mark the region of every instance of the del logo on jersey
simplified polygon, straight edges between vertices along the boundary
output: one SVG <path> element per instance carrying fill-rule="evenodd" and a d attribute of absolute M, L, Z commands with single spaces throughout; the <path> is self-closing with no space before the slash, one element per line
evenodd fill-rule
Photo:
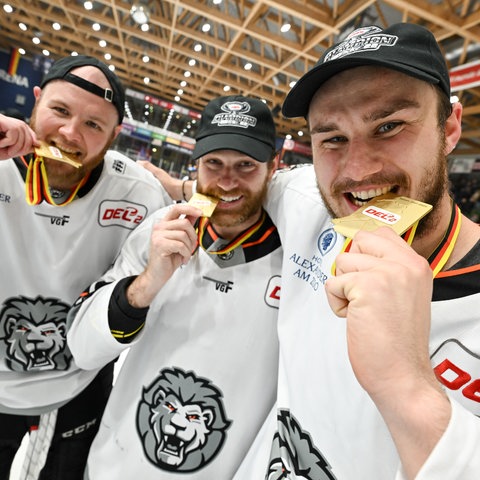
<path fill-rule="evenodd" d="M 99 207 L 98 218 L 99 224 L 104 227 L 115 226 L 120 226 L 132 230 L 144 220 L 147 214 L 147 208 L 143 205 L 121 200 L 106 200 L 101 203 Z"/>

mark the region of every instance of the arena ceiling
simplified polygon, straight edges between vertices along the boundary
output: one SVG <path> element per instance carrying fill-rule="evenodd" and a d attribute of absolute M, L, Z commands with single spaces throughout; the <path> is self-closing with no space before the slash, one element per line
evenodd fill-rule
<path fill-rule="evenodd" d="M 233 93 L 240 93 L 265 99 L 276 115 L 279 135 L 292 134 L 295 140 L 309 141 L 303 119 L 284 119 L 279 111 L 290 84 L 296 80 L 315 63 L 326 48 L 358 26 L 374 24 L 384 26 L 401 21 L 415 22 L 431 29 L 439 40 L 451 68 L 480 59 L 480 2 L 476 0 L 175 0 L 93 0 L 90 9 L 86 9 L 84 0 L 10 0 L 1 3 L 13 6 L 12 14 L 0 9 L 0 47 L 15 46 L 25 48 L 27 56 L 49 50 L 51 58 L 67 55 L 73 51 L 103 57 L 107 53 L 111 55 L 110 63 L 127 87 L 199 111 L 211 97 Z M 455 92 L 464 105 L 464 133 L 455 153 L 480 156 L 480 85 Z M 148 30 L 144 31 L 130 13 L 134 5 L 148 14 Z M 287 22 L 292 27 L 283 33 L 281 28 Z M 31 42 L 34 35 L 41 41 L 37 46 Z M 306 133 L 302 139 L 297 136 L 299 129 Z M 53 27 L 55 21 L 61 27 L 57 31 Z M 201 45 L 201 50 L 195 52 L 195 45 Z M 182 81 L 188 82 L 184 88 L 179 85 Z M 146 55 L 150 59 L 147 63 L 142 60 Z M 100 30 L 93 30 L 96 22 Z M 211 29 L 204 31 L 206 23 Z M 173 100 L 179 94 L 180 100 Z M 22 23 L 26 30 L 19 28 Z"/>

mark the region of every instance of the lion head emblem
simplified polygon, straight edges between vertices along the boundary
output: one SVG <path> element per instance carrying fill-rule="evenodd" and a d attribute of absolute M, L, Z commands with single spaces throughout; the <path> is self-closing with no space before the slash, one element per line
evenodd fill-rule
<path fill-rule="evenodd" d="M 273 440 L 269 468 L 265 480 L 335 480 L 336 477 L 332 474 L 329 464 L 323 457 L 313 444 L 310 436 L 302 430 L 296 419 L 292 416 L 288 410 L 279 410 L 278 415 L 278 431 L 275 435 Z"/>
<path fill-rule="evenodd" d="M 66 370 L 71 362 L 71 355 L 66 344 L 66 319 L 69 306 L 52 298 L 47 299 L 40 297 L 33 299 L 21 296 L 22 297 L 11 298 L 6 301 L 0 314 L 0 343 L 4 344 L 7 368 L 16 371 Z"/>
<path fill-rule="evenodd" d="M 231 423 L 226 417 L 220 391 L 207 380 L 196 376 L 193 372 L 186 372 L 178 368 L 163 369 L 157 378 L 147 387 L 142 389 L 142 397 L 137 410 L 137 430 L 142 441 L 143 449 L 149 461 L 159 468 L 177 472 L 192 472 L 200 469 L 209 463 L 218 453 L 225 442 L 227 429 Z"/>

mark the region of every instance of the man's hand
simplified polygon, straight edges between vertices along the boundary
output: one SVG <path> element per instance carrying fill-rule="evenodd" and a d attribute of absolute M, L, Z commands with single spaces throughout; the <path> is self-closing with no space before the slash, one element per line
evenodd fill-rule
<path fill-rule="evenodd" d="M 164 217 L 157 223 L 152 228 L 148 263 L 143 273 L 134 280 L 127 290 L 127 297 L 130 304 L 135 307 L 140 308 L 149 306 L 159 291 L 179 266 L 188 262 L 197 244 L 197 236 L 193 225 L 202 212 L 198 209 L 187 204 L 179 204 L 171 207 Z"/>
<path fill-rule="evenodd" d="M 446 428 L 451 414 L 450 404 L 434 375 L 430 360 L 429 343 L 433 275 L 427 261 L 419 255 L 400 237 L 386 226 L 374 232 L 357 232 L 349 252 L 340 254 L 336 261 L 336 276 L 326 282 L 326 291 L 331 308 L 338 316 L 347 318 L 347 338 L 350 361 L 354 372 L 359 382 L 372 398 L 390 430 L 408 477 L 414 478 Z"/>
<path fill-rule="evenodd" d="M 32 152 L 38 144 L 35 133 L 33 131 L 26 123 L 21 120 L 5 116 L 0 114 L 0 160 L 3 160 Z"/>

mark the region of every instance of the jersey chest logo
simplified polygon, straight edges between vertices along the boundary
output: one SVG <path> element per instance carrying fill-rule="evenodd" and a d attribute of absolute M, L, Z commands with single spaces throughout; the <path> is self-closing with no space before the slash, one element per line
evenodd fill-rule
<path fill-rule="evenodd" d="M 432 362 L 435 373 L 438 379 L 448 390 L 449 395 L 475 415 L 480 416 L 480 380 L 479 376 L 480 368 L 480 357 L 468 349 L 456 339 L 450 339 L 443 343 L 432 356 Z"/>
<path fill-rule="evenodd" d="M 101 226 L 105 227 L 114 226 L 118 226 L 132 230 L 143 221 L 147 214 L 147 208 L 143 205 L 121 200 L 105 200 L 100 204 L 98 214 L 98 221 Z"/>
<path fill-rule="evenodd" d="M 145 455 L 151 463 L 160 469 L 180 473 L 192 472 L 199 470 L 212 461 L 221 449 L 226 440 L 226 431 L 232 422 L 227 419 L 220 390 L 208 380 L 200 377 L 191 371 L 187 372 L 179 368 L 167 368 L 162 370 L 149 386 L 142 389 L 142 395 L 137 411 L 136 425 Z"/>

